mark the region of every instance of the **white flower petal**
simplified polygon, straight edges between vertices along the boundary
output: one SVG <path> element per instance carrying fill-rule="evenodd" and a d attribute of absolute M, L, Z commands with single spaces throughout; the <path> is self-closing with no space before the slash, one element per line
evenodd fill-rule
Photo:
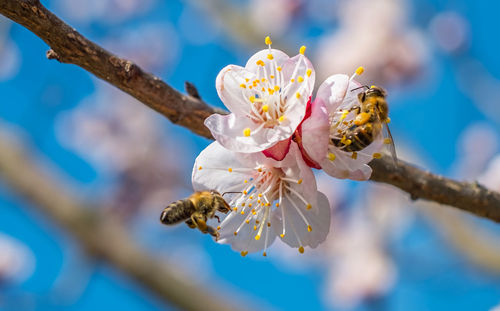
<path fill-rule="evenodd" d="M 247 174 L 237 170 L 243 166 L 238 160 L 236 154 L 224 148 L 217 142 L 213 142 L 202 151 L 196 159 L 193 169 L 192 176 L 192 183 L 195 191 L 208 190 L 214 189 L 222 193 L 229 190 L 240 184 L 243 189 L 243 182 L 251 177 L 250 170 Z M 228 171 L 231 167 L 232 172 Z"/>
<path fill-rule="evenodd" d="M 265 49 L 258 52 L 251 56 L 246 65 L 245 68 L 249 71 L 257 74 L 259 71 L 263 71 L 263 68 L 265 68 L 267 75 L 273 75 L 277 76 L 276 68 L 274 67 L 280 66 L 282 67 L 285 62 L 289 59 L 289 56 L 280 50 L 274 49 L 268 50 L 270 49 Z M 257 65 L 257 61 L 263 61 L 264 66 Z M 271 61 L 268 57 L 269 53 L 273 55 L 273 59 Z"/>
<path fill-rule="evenodd" d="M 349 85 L 349 76 L 342 74 L 336 74 L 327 78 L 320 86 L 316 94 L 316 100 L 321 100 L 324 104 L 329 112 L 333 112 L 337 109 L 344 99 Z"/>
<path fill-rule="evenodd" d="M 321 100 L 316 100 L 311 105 L 311 116 L 303 122 L 301 128 L 302 146 L 309 157 L 316 162 L 320 163 L 327 153 L 328 148 L 330 128 L 328 115 L 326 108 Z"/>
<path fill-rule="evenodd" d="M 288 199 L 283 202 L 282 208 L 286 209 L 285 214 L 285 234 L 282 240 L 292 247 L 304 247 L 309 246 L 313 248 L 317 247 L 320 243 L 324 241 L 329 231 L 331 218 L 330 211 L 330 206 L 328 200 L 324 194 L 317 192 L 317 196 L 318 208 L 307 210 L 306 206 L 299 199 L 292 202 Z M 283 222 L 282 215 L 279 210 L 274 211 L 273 217 L 277 226 L 272 226 L 278 236 L 283 232 Z M 308 220 L 311 231 L 308 230 L 308 226 L 301 214 Z"/>
<path fill-rule="evenodd" d="M 272 224 L 269 228 L 266 223 L 265 223 L 259 239 L 258 240 L 254 239 L 258 232 L 260 224 L 256 224 L 255 220 L 258 218 L 254 215 L 247 213 L 243 215 L 239 212 L 233 212 L 225 218 L 221 224 L 220 237 L 219 242 L 225 244 L 231 244 L 231 248 L 237 251 L 245 251 L 250 253 L 262 250 L 267 246 L 268 247 L 273 243 L 276 237 L 276 233 L 272 229 Z M 245 221 L 246 219 L 250 220 L 248 224 Z M 233 234 L 238 231 L 237 235 Z"/>
<path fill-rule="evenodd" d="M 273 128 L 263 128 L 258 124 L 247 118 L 240 118 L 234 114 L 226 115 L 213 114 L 205 120 L 205 124 L 210 130 L 212 134 L 219 143 L 226 148 L 233 151 L 246 153 L 262 151 L 271 147 L 280 141 L 287 139 L 292 135 L 296 127 L 300 121 L 292 128 L 293 124 L 288 126 L 277 126 Z M 250 135 L 245 137 L 244 132 L 246 129 L 250 129 Z"/>
<path fill-rule="evenodd" d="M 256 74 L 242 67 L 234 65 L 228 65 L 220 71 L 216 79 L 216 88 L 219 96 L 226 107 L 233 113 L 240 117 L 244 117 L 249 113 L 251 104 L 248 98 L 252 95 L 249 89 L 246 87 L 247 81 L 252 81 L 256 79 Z M 245 88 L 242 88 L 241 85 L 245 85 Z"/>

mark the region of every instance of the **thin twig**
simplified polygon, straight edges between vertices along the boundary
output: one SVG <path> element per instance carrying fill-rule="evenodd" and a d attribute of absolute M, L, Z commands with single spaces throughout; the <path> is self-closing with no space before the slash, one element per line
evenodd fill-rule
<path fill-rule="evenodd" d="M 181 94 L 155 76 L 147 73 L 130 61 L 115 56 L 84 37 L 62 21 L 40 4 L 39 0 L 3 0 L 0 4 L 0 13 L 31 30 L 51 47 L 46 56 L 63 62 L 76 64 L 133 96 L 148 106 L 163 114 L 173 122 L 190 129 L 195 133 L 208 138 L 212 138 L 209 130 L 202 125 L 206 117 L 213 113 L 226 113 L 210 106 L 195 97 Z M 488 190 L 476 183 L 460 183 L 419 169 L 401 161 L 396 168 L 389 159 L 382 158 L 375 160 L 370 163 L 373 169 L 372 180 L 391 184 L 409 193 L 413 199 L 421 198 L 453 206 L 468 212 L 500 222 L 500 194 Z"/>
<path fill-rule="evenodd" d="M 0 176 L 7 184 L 12 189 L 35 204 L 42 211 L 71 233 L 90 256 L 107 262 L 147 288 L 168 304 L 172 304 L 183 310 L 237 310 L 226 302 L 228 299 L 217 294 L 189 281 L 188 277 L 178 272 L 175 268 L 160 261 L 150 256 L 147 251 L 142 249 L 135 244 L 126 227 L 110 215 L 104 215 L 98 212 L 104 209 L 92 208 L 81 202 L 75 196 L 68 193 L 64 186 L 55 183 L 54 178 L 46 174 L 28 157 L 24 147 L 11 136 L 7 139 L 0 134 Z"/>

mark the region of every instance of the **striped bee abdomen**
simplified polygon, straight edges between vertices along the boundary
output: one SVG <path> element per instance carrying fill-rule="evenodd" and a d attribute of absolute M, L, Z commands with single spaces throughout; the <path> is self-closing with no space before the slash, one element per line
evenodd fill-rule
<path fill-rule="evenodd" d="M 187 220 L 195 212 L 195 208 L 191 200 L 187 199 L 179 200 L 170 204 L 165 208 L 161 214 L 160 219 L 163 224 L 169 225 L 178 223 Z"/>

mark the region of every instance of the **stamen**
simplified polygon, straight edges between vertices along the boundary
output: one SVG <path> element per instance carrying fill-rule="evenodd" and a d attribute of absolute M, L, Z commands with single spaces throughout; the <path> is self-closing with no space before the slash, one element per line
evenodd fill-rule
<path fill-rule="evenodd" d="M 301 83 L 305 80 L 304 79 L 302 76 L 298 76 L 297 79 L 298 82 Z"/>
<path fill-rule="evenodd" d="M 301 245 L 298 249 L 299 253 L 303 254 L 304 252 L 304 247 L 302 246 Z"/>
<path fill-rule="evenodd" d="M 240 84 L 241 89 L 242 88 L 246 88 L 246 85 L 244 84 Z"/>
<path fill-rule="evenodd" d="M 299 50 L 299 53 L 303 55 L 304 55 L 304 54 L 306 50 L 306 46 L 301 46 Z"/>
<path fill-rule="evenodd" d="M 275 69 L 280 72 L 281 72 L 282 68 L 283 67 L 279 66 Z"/>
<path fill-rule="evenodd" d="M 201 170 L 202 168 L 202 166 L 200 166 L 199 165 L 198 170 Z"/>
<path fill-rule="evenodd" d="M 383 142 L 385 144 L 391 144 L 391 139 L 389 138 L 385 138 Z"/>
<path fill-rule="evenodd" d="M 303 220 L 304 222 L 307 226 L 309 232 L 312 230 L 309 230 L 311 227 L 307 219 L 304 215 L 300 209 L 292 199 L 292 198 L 287 195 L 287 197 L 292 204 Z"/>
<path fill-rule="evenodd" d="M 245 137 L 249 137 L 251 134 L 251 129 L 249 128 L 245 128 L 243 132 L 243 133 Z"/>
<path fill-rule="evenodd" d="M 307 69 L 306 73 L 308 77 L 310 77 L 312 73 L 312 69 Z"/>
<path fill-rule="evenodd" d="M 373 158 L 378 159 L 379 159 L 383 156 L 379 153 L 373 153 Z"/>
<path fill-rule="evenodd" d="M 357 68 L 354 74 L 350 77 L 350 81 L 354 79 L 357 75 L 361 75 L 364 71 L 364 67 L 361 66 Z"/>
<path fill-rule="evenodd" d="M 267 57 L 269 60 L 273 60 L 274 58 L 272 54 L 268 54 Z"/>
<path fill-rule="evenodd" d="M 266 36 L 265 39 L 265 44 L 267 45 L 271 45 L 272 43 L 272 42 L 269 36 Z"/>
<path fill-rule="evenodd" d="M 241 251 L 241 253 L 240 253 L 242 257 L 245 257 L 248 253 L 248 251 Z"/>

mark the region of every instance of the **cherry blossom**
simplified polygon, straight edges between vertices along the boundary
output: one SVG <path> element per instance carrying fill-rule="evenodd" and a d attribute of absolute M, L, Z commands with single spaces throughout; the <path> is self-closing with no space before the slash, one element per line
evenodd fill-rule
<path fill-rule="evenodd" d="M 363 73 L 363 68 L 359 67 L 355 74 L 350 79 L 347 75 L 339 74 L 333 75 L 326 79 L 319 88 L 313 106 L 319 107 L 316 109 L 326 109 L 328 115 L 329 129 L 329 135 L 326 136 L 322 134 L 325 129 L 303 133 L 303 142 L 304 148 L 312 159 L 319 164 L 324 171 L 331 176 L 342 179 L 347 178 L 355 180 L 365 180 L 369 178 L 371 174 L 371 168 L 366 164 L 374 158 L 381 157 L 380 151 L 384 141 L 382 133 L 378 133 L 373 142 L 361 150 L 354 152 L 348 152 L 335 145 L 334 141 L 345 139 L 345 131 L 352 127 L 356 114 L 353 107 L 359 105 L 358 94 L 364 90 L 359 83 L 354 80 L 355 76 Z M 326 150 L 321 147 L 321 142 L 317 139 L 325 139 L 328 143 Z M 314 126 L 314 121 L 304 121 L 306 126 Z M 316 136 L 309 138 L 310 133 L 316 133 Z"/>
<path fill-rule="evenodd" d="M 215 189 L 221 193 L 232 192 L 224 197 L 234 211 L 227 215 L 218 228 L 220 236 L 219 242 L 231 244 L 232 248 L 240 252 L 244 257 L 247 253 L 262 250 L 265 257 L 267 249 L 278 236 L 287 244 L 303 253 L 306 246 L 314 248 L 326 238 L 330 223 L 330 208 L 327 197 L 317 190 L 315 178 L 311 169 L 302 159 L 298 146 L 294 143 L 290 143 L 290 151 L 282 162 L 265 157 L 262 153 L 246 154 L 232 152 L 223 148 L 218 142 L 214 142 L 201 152 L 195 162 L 192 179 L 194 190 Z"/>
<path fill-rule="evenodd" d="M 222 69 L 216 80 L 216 87 L 220 98 L 231 113 L 226 116 L 215 114 L 205 120 L 205 124 L 219 143 L 226 148 L 233 151 L 246 153 L 263 151 L 274 146 L 279 142 L 286 141 L 280 153 L 272 158 L 280 160 L 284 158 L 289 146 L 286 140 L 290 138 L 305 116 L 307 104 L 310 99 L 313 90 L 315 79 L 315 73 L 311 63 L 304 55 L 306 47 L 302 46 L 299 54 L 291 58 L 282 51 L 271 48 L 271 38 L 266 37 L 267 49 L 258 52 L 249 59 L 245 67 L 230 65 Z"/>

